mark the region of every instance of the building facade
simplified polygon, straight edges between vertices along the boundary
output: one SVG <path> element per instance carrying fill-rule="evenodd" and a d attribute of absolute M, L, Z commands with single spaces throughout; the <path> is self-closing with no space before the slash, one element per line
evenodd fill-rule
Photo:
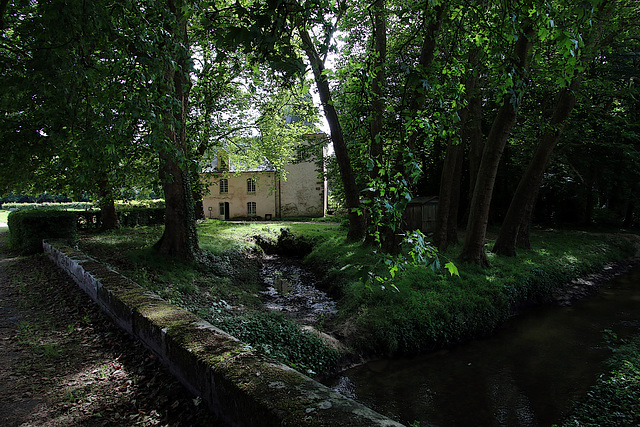
<path fill-rule="evenodd" d="M 210 193 L 203 198 L 203 205 L 205 217 L 225 220 L 250 218 L 265 219 L 296 217 L 323 217 L 327 212 L 327 184 L 324 171 L 325 144 L 315 143 L 305 143 L 300 145 L 295 161 L 286 165 L 284 171 L 278 171 L 268 165 L 264 165 L 254 170 L 238 170 L 220 157 L 201 175 Z"/>

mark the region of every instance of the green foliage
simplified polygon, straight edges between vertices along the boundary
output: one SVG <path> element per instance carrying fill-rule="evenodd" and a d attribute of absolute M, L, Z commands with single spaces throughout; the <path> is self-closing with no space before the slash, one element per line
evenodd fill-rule
<path fill-rule="evenodd" d="M 279 313 L 256 313 L 243 316 L 219 316 L 215 313 L 219 310 L 214 308 L 214 314 L 198 313 L 205 319 L 255 348 L 259 351 L 283 361 L 294 368 L 312 374 L 329 371 L 335 367 L 339 355 L 337 351 L 331 348 L 315 333 L 302 330 L 300 326 L 290 319 Z"/>
<path fill-rule="evenodd" d="M 53 210 L 22 210 L 13 212 L 8 216 L 9 234 L 9 241 L 12 247 L 23 253 L 34 253 L 42 251 L 42 240 L 52 238 L 62 238 L 71 241 L 75 240 L 76 236 L 76 214 L 73 212 Z"/>
<path fill-rule="evenodd" d="M 401 272 L 410 267 L 428 268 L 435 272 L 439 273 L 442 267 L 437 248 L 431 244 L 420 230 L 415 230 L 404 236 L 403 242 L 407 248 L 406 253 L 401 253 L 397 255 L 385 253 L 380 254 L 376 251 L 373 252 L 377 260 L 375 266 L 365 265 L 357 265 L 356 268 L 360 271 L 363 278 L 362 280 L 368 288 L 378 284 L 383 291 L 387 286 L 398 292 L 399 290 L 395 284 L 396 276 Z M 450 261 L 443 265 L 450 275 L 459 277 L 459 273 L 457 267 Z"/>
<path fill-rule="evenodd" d="M 163 224 L 164 222 L 165 208 L 130 208 L 125 210 L 118 210 L 117 213 L 121 226 L 129 227 L 153 225 Z"/>
<path fill-rule="evenodd" d="M 621 259 L 634 253 L 633 245 L 627 240 L 575 232 L 548 231 L 533 234 L 531 251 L 522 251 L 520 258 L 504 258 L 490 254 L 491 268 L 485 269 L 465 264 L 460 265 L 459 275 L 439 274 L 424 265 L 410 264 L 396 271 L 392 281 L 388 272 L 389 266 L 370 250 L 346 242 L 337 235 L 318 244 L 307 258 L 306 263 L 326 272 L 325 286 L 335 295 L 340 295 L 340 321 L 356 326 L 358 332 L 354 333 L 352 345 L 361 351 L 387 355 L 417 352 L 436 348 L 491 332 L 521 306 L 546 301 L 552 289 L 564 286 L 572 279 L 595 271 L 612 259 Z M 384 277 L 397 288 L 398 292 L 389 292 L 378 286 L 369 286 L 354 265 L 360 265 L 362 271 Z M 441 256 L 456 252 L 459 248 L 453 247 Z"/>
<path fill-rule="evenodd" d="M 640 400 L 640 336 L 624 344 L 617 343 L 614 355 L 608 362 L 612 370 L 605 376 L 598 379 L 597 384 L 590 389 L 586 397 L 575 406 L 570 416 L 566 418 L 562 424 L 563 427 L 576 426 L 628 426 L 640 424 L 640 411 L 638 407 Z"/>
<path fill-rule="evenodd" d="M 421 174 L 422 170 L 411 152 L 407 151 L 404 156 L 405 162 L 402 168 L 404 173 L 396 172 L 392 177 L 389 165 L 382 165 L 379 161 L 371 159 L 366 167 L 371 174 L 375 169 L 379 172 L 369 183 L 369 187 L 365 189 L 366 198 L 363 204 L 368 210 L 370 214 L 369 234 L 373 236 L 375 242 L 379 245 L 383 244 L 383 237 L 381 233 L 388 229 L 394 232 L 399 231 L 403 216 L 407 205 L 412 199 L 411 189 L 415 186 Z"/>
<path fill-rule="evenodd" d="M 117 209 L 116 213 L 120 226 L 125 227 L 132 227 L 164 224 L 165 208 L 128 207 Z M 102 224 L 102 215 L 100 210 L 92 210 L 90 211 L 81 211 L 77 212 L 78 222 L 78 228 L 83 230 L 92 229 L 99 229 Z"/>

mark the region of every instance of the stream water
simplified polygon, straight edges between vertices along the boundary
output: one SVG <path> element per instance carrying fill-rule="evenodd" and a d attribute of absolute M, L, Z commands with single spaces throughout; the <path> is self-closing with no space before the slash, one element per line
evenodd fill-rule
<path fill-rule="evenodd" d="M 266 255 L 262 267 L 262 276 L 266 289 L 261 292 L 265 297 L 265 308 L 274 311 L 282 312 L 294 318 L 303 325 L 314 325 L 337 313 L 336 303 L 324 292 L 315 287 L 316 281 L 315 276 L 304 268 L 301 261 L 292 257 L 287 257 L 276 255 Z"/>
<path fill-rule="evenodd" d="M 374 361 L 347 371 L 325 383 L 341 393 L 353 398 L 386 415 L 406 424 L 419 421 L 421 427 L 430 426 L 546 426 L 559 422 L 571 409 L 573 402 L 583 397 L 605 368 L 602 362 L 612 354 L 603 337 L 603 330 L 612 330 L 619 338 L 640 332 L 640 267 L 630 272 L 609 282 L 594 296 L 583 299 L 568 307 L 536 307 L 512 319 L 494 335 L 486 339 L 474 341 L 445 350 L 412 358 Z"/>

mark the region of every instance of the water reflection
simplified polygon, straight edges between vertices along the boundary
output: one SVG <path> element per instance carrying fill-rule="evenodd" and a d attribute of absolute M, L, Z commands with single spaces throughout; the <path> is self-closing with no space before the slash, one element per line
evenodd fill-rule
<path fill-rule="evenodd" d="M 604 369 L 602 362 L 611 355 L 603 337 L 603 330 L 610 329 L 620 336 L 636 335 L 640 329 L 640 286 L 640 269 L 635 270 L 609 283 L 596 295 L 582 300 L 569 307 L 539 307 L 511 320 L 494 336 L 423 356 L 390 361 L 376 361 L 350 370 L 327 383 L 338 391 L 404 423 L 419 421 L 421 426 L 542 426 L 556 423 L 569 412 L 574 401 L 582 397 Z"/>

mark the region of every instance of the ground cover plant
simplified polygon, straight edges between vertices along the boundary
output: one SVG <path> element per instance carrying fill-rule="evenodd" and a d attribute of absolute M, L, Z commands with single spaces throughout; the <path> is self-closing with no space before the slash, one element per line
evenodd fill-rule
<path fill-rule="evenodd" d="M 623 426 L 640 425 L 640 409 L 638 405 L 640 401 L 640 336 L 625 342 L 619 342 L 613 337 L 607 337 L 607 340 L 613 338 L 613 342 L 609 341 L 615 354 L 607 361 L 611 371 L 602 376 L 590 390 L 585 398 L 576 404 L 572 413 L 562 424 L 563 427 L 576 426 Z"/>
<path fill-rule="evenodd" d="M 147 288 L 239 336 L 266 353 L 281 357 L 291 365 L 315 372 L 325 371 L 335 365 L 336 354 L 325 347 L 317 337 L 296 329 L 286 317 L 258 314 L 264 310 L 259 292 L 262 286 L 258 270 L 264 249 L 256 242 L 276 243 L 283 234 L 294 235 L 312 245 L 313 250 L 305 259 L 306 266 L 315 272 L 324 288 L 339 300 L 339 313 L 334 319 L 326 319 L 321 328 L 343 341 L 355 352 L 367 355 L 396 355 L 429 350 L 490 333 L 522 306 L 548 300 L 552 289 L 563 286 L 573 278 L 598 270 L 607 262 L 628 256 L 634 247 L 629 240 L 613 235 L 598 235 L 580 231 L 541 230 L 532 235 L 532 250 L 522 251 L 517 259 L 488 254 L 492 265 L 488 270 L 471 264 L 457 263 L 460 276 L 452 276 L 445 271 L 412 265 L 399 270 L 392 279 L 398 290 L 373 285 L 365 280 L 365 272 L 374 271 L 380 275 L 388 274 L 388 266 L 372 248 L 346 240 L 346 229 L 336 224 L 259 222 L 236 223 L 208 220 L 198 225 L 200 246 L 207 251 L 199 262 L 185 262 L 160 257 L 150 249 L 162 231 L 157 227 L 141 227 L 88 235 L 80 240 L 81 248 L 112 265 Z M 439 256 L 442 262 L 455 259 L 458 248 L 454 246 Z M 307 350 L 286 348 L 302 336 L 309 341 L 301 346 Z"/>
<path fill-rule="evenodd" d="M 492 267 L 485 269 L 472 264 L 460 263 L 455 258 L 460 248 L 455 246 L 439 256 L 445 260 L 453 260 L 457 264 L 459 276 L 418 266 L 409 266 L 395 275 L 394 281 L 397 291 L 369 284 L 362 280 L 362 266 L 378 270 L 380 274 L 386 274 L 386 265 L 378 262 L 379 257 L 357 244 L 345 244 L 338 238 L 324 242 L 306 259 L 309 264 L 327 268 L 327 280 L 341 297 L 341 307 L 338 322 L 348 343 L 358 351 L 386 355 L 412 353 L 433 349 L 491 332 L 521 307 L 549 300 L 552 289 L 568 284 L 571 279 L 596 271 L 609 261 L 623 259 L 633 253 L 632 241 L 613 235 L 598 235 L 577 231 L 540 230 L 532 235 L 532 250 L 522 251 L 517 259 L 487 254 Z"/>

